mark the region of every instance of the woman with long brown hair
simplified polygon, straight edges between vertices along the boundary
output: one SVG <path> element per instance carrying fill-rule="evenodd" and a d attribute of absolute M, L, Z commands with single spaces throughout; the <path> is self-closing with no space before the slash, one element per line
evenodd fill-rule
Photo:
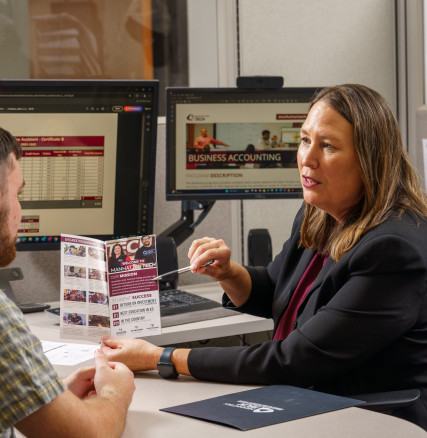
<path fill-rule="evenodd" d="M 349 84 L 322 89 L 315 97 L 301 131 L 301 142 L 298 152 L 298 165 L 305 202 L 295 219 L 290 238 L 268 267 L 244 267 L 230 260 L 230 250 L 221 239 L 204 238 L 194 241 L 189 251 L 193 272 L 198 272 L 218 281 L 225 292 L 223 302 L 226 308 L 274 319 L 274 340 L 247 347 L 184 349 L 163 349 L 140 340 L 105 339 L 103 348 L 109 360 L 122 361 L 135 370 L 153 369 L 161 356 L 171 360 L 171 367 L 178 373 L 189 374 L 200 379 L 253 384 L 289 384 L 344 395 L 417 388 L 421 390 L 421 398 L 413 406 L 394 410 L 393 415 L 405 418 L 427 429 L 427 311 L 426 288 L 427 258 L 427 201 L 416 172 L 410 163 L 402 143 L 397 123 L 389 106 L 379 94 L 365 86 Z M 214 258 L 216 262 L 206 268 L 201 265 Z"/>

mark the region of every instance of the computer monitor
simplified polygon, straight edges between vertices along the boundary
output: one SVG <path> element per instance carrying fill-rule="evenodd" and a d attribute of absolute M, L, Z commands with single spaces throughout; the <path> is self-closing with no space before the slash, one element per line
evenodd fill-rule
<path fill-rule="evenodd" d="M 194 200 L 203 201 L 227 199 L 295 198 L 303 196 L 297 167 L 296 154 L 299 142 L 299 130 L 307 115 L 310 102 L 316 90 L 315 88 L 248 89 L 244 88 L 167 88 L 167 200 Z"/>
<path fill-rule="evenodd" d="M 22 210 L 22 222 L 18 233 L 17 250 L 59 249 L 60 233 L 84 235 L 106 239 L 152 233 L 153 220 L 156 134 L 157 129 L 158 81 L 92 80 L 29 80 L 25 81 L 0 81 L 0 125 L 12 133 L 21 144 L 23 152 L 20 164 L 26 184 L 20 199 Z"/>

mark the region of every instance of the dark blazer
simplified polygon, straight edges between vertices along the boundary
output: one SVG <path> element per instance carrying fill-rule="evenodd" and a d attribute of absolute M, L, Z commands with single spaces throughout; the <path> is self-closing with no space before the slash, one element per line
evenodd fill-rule
<path fill-rule="evenodd" d="M 393 414 L 415 422 L 427 430 L 427 311 L 426 288 L 427 256 L 427 224 L 406 213 L 400 219 L 396 216 L 391 217 L 384 223 L 366 233 L 356 245 L 336 262 L 329 257 L 301 305 L 293 332 L 283 341 L 271 341 L 248 347 L 208 348 L 191 350 L 188 363 L 191 374 L 196 378 L 237 383 L 264 384 L 286 384 L 311 388 L 330 393 L 345 395 L 413 388 L 421 389 L 421 399 L 414 407 L 398 410 Z M 298 246 L 302 216 L 301 210 L 295 220 L 290 238 L 284 245 L 282 250 L 267 268 L 247 267 L 252 279 L 252 290 L 248 302 L 236 309 L 225 294 L 224 305 L 239 311 L 273 319 L 276 327 L 300 279 L 315 253 Z"/>

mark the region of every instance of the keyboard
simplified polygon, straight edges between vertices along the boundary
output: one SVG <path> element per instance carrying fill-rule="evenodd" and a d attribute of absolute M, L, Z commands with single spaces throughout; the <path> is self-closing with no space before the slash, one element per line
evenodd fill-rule
<path fill-rule="evenodd" d="M 170 290 L 162 290 L 159 292 L 160 296 L 160 301 L 161 323 L 162 327 L 166 327 L 209 320 L 224 317 L 237 315 L 235 311 L 223 308 L 220 303 L 179 289 L 172 289 Z"/>
<path fill-rule="evenodd" d="M 160 311 L 162 317 L 167 316 L 202 310 L 213 309 L 211 308 L 221 307 L 221 304 L 212 300 L 178 289 L 168 290 L 160 291 Z"/>

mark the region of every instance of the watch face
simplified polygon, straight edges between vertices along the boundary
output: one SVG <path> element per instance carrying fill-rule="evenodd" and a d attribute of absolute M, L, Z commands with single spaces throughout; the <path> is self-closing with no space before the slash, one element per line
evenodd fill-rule
<path fill-rule="evenodd" d="M 160 375 L 161 377 L 166 379 L 171 378 L 176 378 L 178 375 L 172 363 L 158 363 L 157 367 Z"/>

